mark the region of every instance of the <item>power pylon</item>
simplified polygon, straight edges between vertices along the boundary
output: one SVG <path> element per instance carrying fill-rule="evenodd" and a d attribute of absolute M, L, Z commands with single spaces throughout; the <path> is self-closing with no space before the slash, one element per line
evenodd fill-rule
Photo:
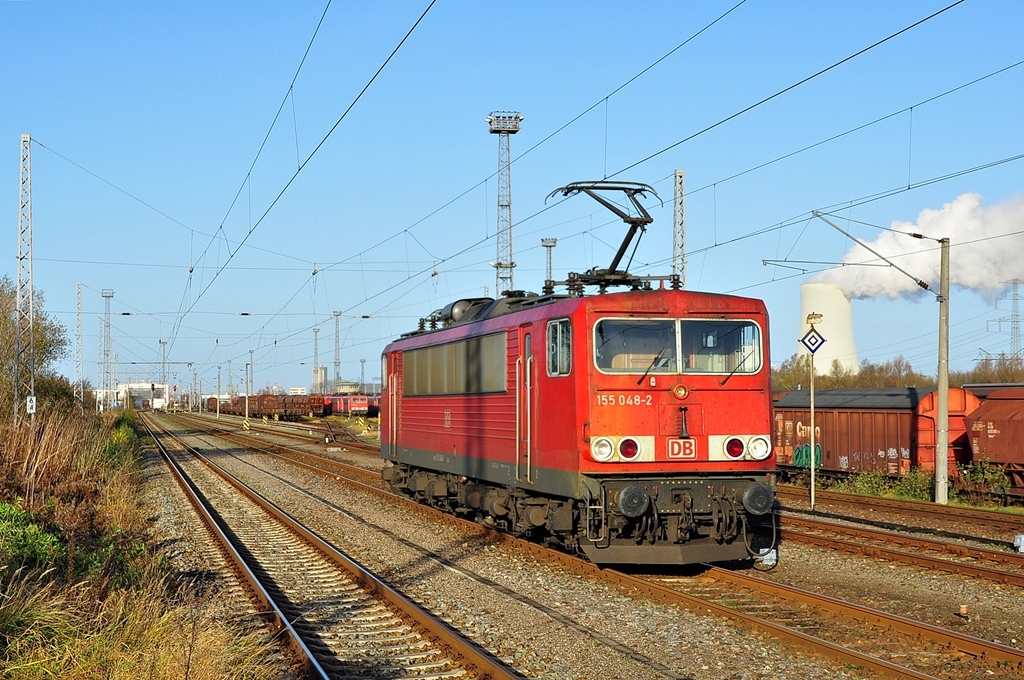
<path fill-rule="evenodd" d="M 496 278 L 496 294 L 500 295 L 504 292 L 514 290 L 513 270 L 516 265 L 513 260 L 512 233 L 512 210 L 510 168 L 510 135 L 517 133 L 523 118 L 519 112 L 503 111 L 494 111 L 485 119 L 490 125 L 490 134 L 499 134 L 498 205 L 497 245 Z"/>
<path fill-rule="evenodd" d="M 1024 283 L 1021 279 L 1012 279 L 1001 283 L 1012 285 L 1012 292 L 1008 295 L 996 299 L 999 300 L 1010 300 L 1011 304 L 1011 310 L 1010 315 L 991 320 L 991 322 L 997 323 L 1001 326 L 1002 323 L 1009 323 L 1011 334 L 1011 357 L 1020 357 L 1022 352 L 1021 331 L 1021 323 L 1019 285 Z"/>
<path fill-rule="evenodd" d="M 22 422 L 26 413 L 30 416 L 30 420 L 34 425 L 35 403 L 34 325 L 34 299 L 32 265 L 32 209 L 31 186 L 31 136 L 24 133 L 21 137 L 20 196 L 18 257 L 18 270 L 16 287 L 14 348 L 15 352 L 14 399 L 13 410 L 15 427 Z M 26 404 L 21 403 L 26 398 Z"/>
<path fill-rule="evenodd" d="M 684 180 L 685 174 L 683 170 L 675 170 L 674 228 L 673 237 L 672 274 L 679 276 L 681 287 L 686 288 L 685 243 L 685 201 Z"/>

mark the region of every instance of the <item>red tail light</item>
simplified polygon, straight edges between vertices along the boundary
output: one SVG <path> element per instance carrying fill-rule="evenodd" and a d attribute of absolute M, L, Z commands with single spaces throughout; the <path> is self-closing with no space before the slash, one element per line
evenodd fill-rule
<path fill-rule="evenodd" d="M 735 460 L 741 458 L 743 455 L 745 447 L 743 441 L 737 438 L 730 438 L 725 445 L 725 452 L 728 457 Z"/>
<path fill-rule="evenodd" d="M 635 440 L 628 438 L 624 438 L 619 445 L 619 456 L 625 460 L 634 460 L 639 454 L 639 445 Z"/>

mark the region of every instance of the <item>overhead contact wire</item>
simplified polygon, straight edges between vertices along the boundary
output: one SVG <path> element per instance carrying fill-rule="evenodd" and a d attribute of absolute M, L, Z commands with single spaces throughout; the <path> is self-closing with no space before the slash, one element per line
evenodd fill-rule
<path fill-rule="evenodd" d="M 621 169 L 610 176 L 613 177 L 655 158 L 680 145 L 706 133 L 804 84 L 877 47 L 965 2 L 967 0 L 957 0 L 951 4 L 920 20 L 822 69 L 817 72 L 798 81 L 757 102 L 746 107 L 652 154 Z"/>
<path fill-rule="evenodd" d="M 432 0 L 427 7 L 393 50 L 361 90 L 326 134 L 302 163 L 258 219 L 250 228 L 245 236 L 234 250 L 229 252 L 227 260 L 217 271 L 209 283 L 200 292 L 182 315 L 182 319 L 190 312 L 218 278 L 224 269 L 276 205 L 311 159 L 312 159 L 354 107 L 422 21 L 437 1 Z"/>

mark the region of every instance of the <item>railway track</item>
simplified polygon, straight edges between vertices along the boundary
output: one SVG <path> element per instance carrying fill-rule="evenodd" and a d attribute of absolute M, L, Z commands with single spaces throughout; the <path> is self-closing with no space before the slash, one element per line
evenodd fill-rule
<path fill-rule="evenodd" d="M 1024 651 L 898 616 L 761 579 L 711 567 L 700 576 L 686 577 L 677 575 L 641 578 L 611 570 L 601 570 L 582 560 L 450 516 L 395 496 L 385 489 L 378 474 L 326 458 L 252 440 L 242 436 L 215 431 L 209 433 L 240 445 L 254 445 L 259 449 L 325 475 L 341 477 L 365 491 L 407 503 L 414 510 L 486 535 L 489 540 L 509 545 L 577 573 L 611 582 L 625 591 L 642 594 L 653 599 L 725 617 L 741 625 L 766 632 L 797 647 L 885 677 L 916 678 L 939 677 L 963 677 L 965 672 L 1013 677 L 1024 671 Z"/>
<path fill-rule="evenodd" d="M 963 544 L 925 538 L 867 527 L 829 522 L 787 512 L 780 514 L 780 538 L 836 550 L 909 564 L 914 566 L 1024 587 L 1024 555 Z"/>
<path fill-rule="evenodd" d="M 851 526 L 818 520 L 787 512 L 780 515 L 780 536 L 784 539 L 853 554 L 857 554 L 975 578 L 982 578 L 998 583 L 1024 586 L 1024 555 L 998 550 L 990 550 L 977 546 L 913 536 L 906 533 Z M 257 442 L 241 434 L 222 432 L 234 443 L 245 446 L 254 446 L 282 454 L 308 454 L 261 441 Z M 1003 542 L 998 543 L 1003 546 L 1010 545 Z M 208 430 L 212 435 L 217 430 Z M 358 452 L 369 452 L 357 448 Z M 342 466 L 340 474 L 347 468 Z"/>
<path fill-rule="evenodd" d="M 958 506 L 940 505 L 929 502 L 841 493 L 828 491 L 816 491 L 816 504 L 824 504 L 857 510 L 862 514 L 885 512 L 916 518 L 927 518 L 947 524 L 951 523 L 973 527 L 980 531 L 1011 535 L 1024 532 L 1024 514 L 1011 513 Z M 805 510 L 809 490 L 796 487 L 780 485 L 777 490 L 777 497 L 785 502 L 788 510 Z M 864 518 L 841 516 L 850 521 L 858 521 Z"/>
<path fill-rule="evenodd" d="M 305 671 L 313 677 L 494 678 L 503 680 L 518 677 L 496 659 L 317 536 L 192 447 L 157 425 L 155 432 L 145 417 L 143 421 L 191 502 L 220 541 L 221 547 L 274 628 L 282 633 Z M 171 453 L 161 440 L 170 437 L 185 453 Z"/>
<path fill-rule="evenodd" d="M 308 444 L 323 444 L 326 435 L 330 440 L 327 447 L 337 447 L 344 451 L 351 451 L 379 456 L 380 446 L 364 442 L 350 429 L 342 423 L 335 423 L 325 420 L 317 425 L 299 426 L 279 422 L 274 425 L 261 425 L 255 422 L 250 423 L 249 431 L 272 435 Z M 209 428 L 220 428 L 228 431 L 226 424 L 208 416 L 195 413 L 185 414 L 177 413 L 176 417 L 184 417 Z M 222 414 L 220 420 L 231 419 L 241 430 L 243 418 Z"/>
<path fill-rule="evenodd" d="M 970 677 L 974 674 L 988 675 L 992 665 L 1003 670 L 1012 670 L 1009 677 L 1015 677 L 1024 667 L 1024 652 L 943 628 L 790 586 L 771 582 L 745 574 L 707 565 L 708 571 L 694 576 L 652 576 L 649 580 L 672 589 L 683 589 L 690 595 L 815 638 L 828 641 L 832 645 L 893 664 L 892 672 L 899 674 L 908 668 L 920 674 L 903 677 Z M 857 665 L 865 663 L 854 658 L 845 662 Z"/>

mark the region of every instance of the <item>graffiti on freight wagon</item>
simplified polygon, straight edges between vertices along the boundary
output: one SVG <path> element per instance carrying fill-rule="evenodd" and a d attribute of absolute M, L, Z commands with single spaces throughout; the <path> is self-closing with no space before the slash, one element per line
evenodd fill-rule
<path fill-rule="evenodd" d="M 806 443 L 794 448 L 792 456 L 792 465 L 802 467 L 810 467 L 810 457 L 811 449 L 810 444 Z M 821 467 L 822 449 L 820 444 L 815 444 L 815 468 Z"/>

